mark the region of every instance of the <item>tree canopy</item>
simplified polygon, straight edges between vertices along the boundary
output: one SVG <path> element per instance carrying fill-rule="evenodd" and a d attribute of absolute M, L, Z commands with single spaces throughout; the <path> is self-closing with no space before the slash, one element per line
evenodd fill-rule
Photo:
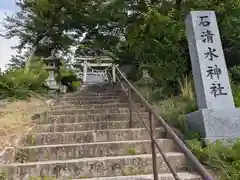
<path fill-rule="evenodd" d="M 185 32 L 185 26 L 184 21 L 190 10 L 215 10 L 216 13 L 228 66 L 231 67 L 239 64 L 237 60 L 240 56 L 239 52 L 240 42 L 240 4 L 238 0 L 189 0 L 185 1 L 179 0 L 172 1 L 164 0 L 67 0 L 18 0 L 17 4 L 21 9 L 12 16 L 5 17 L 4 25 L 8 32 L 2 35 L 7 38 L 17 37 L 21 40 L 16 48 L 20 51 L 26 48 L 36 46 L 36 56 L 47 56 L 52 49 L 63 52 L 68 51 L 72 45 L 77 47 L 75 56 L 82 55 L 100 55 L 107 51 L 112 53 L 120 59 L 122 63 L 130 64 L 136 66 L 135 70 L 144 66 L 150 69 L 150 75 L 157 81 L 174 83 L 179 75 L 191 73 L 188 49 Z M 19 57 L 14 57 L 12 63 L 20 64 Z"/>

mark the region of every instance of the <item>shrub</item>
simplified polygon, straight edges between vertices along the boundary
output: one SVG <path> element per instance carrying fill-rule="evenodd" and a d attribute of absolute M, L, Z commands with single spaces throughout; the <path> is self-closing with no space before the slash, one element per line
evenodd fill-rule
<path fill-rule="evenodd" d="M 173 127 L 181 131 L 188 145 L 194 154 L 199 160 L 201 162 L 209 167 L 213 170 L 215 170 L 216 174 L 220 174 L 222 180 L 240 180 L 240 140 L 236 141 L 233 145 L 229 146 L 224 146 L 219 142 L 211 143 L 206 146 L 204 146 L 200 140 L 200 135 L 196 132 L 192 132 L 188 127 L 186 119 L 186 114 L 193 112 L 197 110 L 197 102 L 196 102 L 192 84 L 193 84 L 191 78 L 185 76 L 181 79 L 178 79 L 180 93 L 176 96 L 169 97 L 169 95 L 164 93 L 163 89 L 167 87 L 164 87 L 153 90 L 151 86 L 145 87 L 145 91 L 140 91 L 146 94 L 149 100 L 154 102 L 160 114 L 164 119 L 169 124 Z M 236 106 L 240 107 L 240 66 L 234 66 L 230 71 L 230 79 L 235 102 Z"/>
<path fill-rule="evenodd" d="M 190 78 L 187 76 L 183 76 L 183 78 L 181 79 L 179 78 L 178 80 L 180 92 L 181 97 L 185 100 L 191 100 L 191 101 L 195 99 L 194 96 L 194 94 L 192 82 L 191 78 Z"/>
<path fill-rule="evenodd" d="M 234 102 L 236 106 L 236 107 L 240 107 L 240 86 L 238 85 L 232 84 L 232 89 L 234 98 Z"/>
<path fill-rule="evenodd" d="M 209 145 L 205 147 L 202 146 L 201 142 L 196 140 L 191 140 L 193 141 L 188 141 L 189 146 L 192 151 L 201 162 L 215 170 L 220 174 L 223 180 L 239 180 L 240 178 L 240 153 L 239 155 L 240 149 L 240 142 L 238 139 L 233 145 L 229 146 L 231 145 L 226 146 L 219 142 L 207 144 Z"/>
<path fill-rule="evenodd" d="M 150 93 L 150 99 L 149 97 L 150 101 L 154 102 L 158 102 L 159 100 L 163 100 L 165 97 L 164 92 L 162 88 L 158 88 L 154 90 Z"/>
<path fill-rule="evenodd" d="M 67 86 L 68 91 L 73 92 L 73 91 L 77 91 L 78 87 L 80 86 L 80 82 L 79 82 L 75 73 L 72 69 L 68 68 L 67 68 L 64 66 L 63 65 L 60 69 L 61 76 L 61 80 L 60 80 L 63 85 Z"/>
<path fill-rule="evenodd" d="M 72 83 L 73 91 L 77 91 L 78 89 L 81 85 L 82 84 L 78 81 L 73 81 Z"/>
<path fill-rule="evenodd" d="M 240 66 L 238 65 L 237 65 L 233 66 L 233 67 L 229 69 L 229 72 L 231 75 L 232 80 L 236 82 L 240 82 Z"/>
<path fill-rule="evenodd" d="M 9 71 L 4 74 L 1 74 L 0 79 L 0 94 L 1 98 L 12 98 L 23 99 L 30 96 L 34 94 L 33 92 L 39 92 L 37 93 L 43 92 L 45 88 L 44 85 L 45 80 L 47 76 L 47 74 L 43 72 L 39 73 L 35 71 L 31 71 L 31 70 L 26 73 L 25 73 L 23 69 L 14 69 L 16 70 Z"/>
<path fill-rule="evenodd" d="M 47 88 L 48 87 L 44 84 L 48 76 L 48 72 L 45 69 L 45 65 L 38 57 L 34 57 L 34 58 L 29 66 L 29 67 L 28 71 L 26 71 L 22 68 L 13 69 L 9 70 L 3 74 L 0 74 L 0 96 L 1 98 L 16 99 L 14 98 L 20 99 L 24 99 L 31 96 L 36 93 L 41 93 L 46 92 Z M 57 81 L 61 80 L 62 84 L 66 85 L 71 88 L 69 89 L 76 90 L 80 85 L 80 83 L 76 82 L 77 78 L 73 70 L 70 69 L 63 65 L 60 68 L 60 72 L 62 77 L 56 77 Z M 73 84 L 71 83 L 74 82 Z"/>

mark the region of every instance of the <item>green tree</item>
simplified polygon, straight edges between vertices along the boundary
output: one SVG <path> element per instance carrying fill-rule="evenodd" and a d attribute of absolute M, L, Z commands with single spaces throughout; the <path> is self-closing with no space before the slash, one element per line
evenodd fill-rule
<path fill-rule="evenodd" d="M 152 0 L 148 1 L 144 0 L 116 0 L 112 1 L 106 0 L 77 1 L 73 0 L 66 1 L 62 0 L 41 0 L 37 1 L 30 0 L 26 0 L 17 2 L 21 10 L 12 17 L 6 17 L 5 26 L 8 30 L 4 37 L 10 38 L 16 36 L 20 39 L 19 49 L 28 46 L 32 46 L 37 42 L 36 56 L 47 56 L 52 49 L 60 51 L 67 51 L 71 45 L 77 46 L 76 56 L 85 55 L 103 54 L 106 52 L 110 52 L 121 61 L 116 63 L 132 64 L 139 71 L 143 65 L 148 67 L 151 75 L 158 84 L 168 84 L 171 86 L 177 83 L 177 77 L 183 74 L 187 74 L 191 73 L 188 49 L 185 33 L 185 26 L 184 21 L 190 10 L 207 10 L 212 9 L 216 11 L 220 31 L 228 66 L 238 65 L 239 51 L 239 24 L 240 6 L 238 0 L 215 0 L 211 1 L 203 0 L 192 0 L 184 1 L 180 0 L 172 1 Z M 78 40 L 85 35 L 82 41 Z"/>

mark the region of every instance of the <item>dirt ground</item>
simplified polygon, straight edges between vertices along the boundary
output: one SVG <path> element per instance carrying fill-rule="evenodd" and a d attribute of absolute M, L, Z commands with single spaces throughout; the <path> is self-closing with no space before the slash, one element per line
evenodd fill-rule
<path fill-rule="evenodd" d="M 32 98 L 27 101 L 25 100 L 11 102 L 4 105 L 0 107 L 0 151 L 4 149 L 5 147 L 9 146 L 13 143 L 12 140 L 15 137 L 20 137 L 24 135 L 34 124 L 31 122 L 31 118 L 35 113 L 39 113 L 42 112 L 47 109 L 48 105 L 44 99 L 40 99 Z"/>

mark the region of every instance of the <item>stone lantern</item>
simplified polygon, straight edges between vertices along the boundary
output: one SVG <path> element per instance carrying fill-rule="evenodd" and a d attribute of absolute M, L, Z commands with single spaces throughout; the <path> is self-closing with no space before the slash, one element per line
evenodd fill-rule
<path fill-rule="evenodd" d="M 142 83 L 146 85 L 147 84 L 153 81 L 153 80 L 149 74 L 149 72 L 148 68 L 144 67 L 142 69 L 142 76 L 141 80 L 142 78 Z"/>
<path fill-rule="evenodd" d="M 147 68 L 143 68 L 142 72 L 143 74 L 143 76 L 141 77 L 146 78 L 150 78 L 148 71 L 148 69 Z"/>
<path fill-rule="evenodd" d="M 44 58 L 44 61 L 47 66 L 46 70 L 48 71 L 49 75 L 46 81 L 46 83 L 50 91 L 54 91 L 58 93 L 59 93 L 60 89 L 60 83 L 55 78 L 55 74 L 60 75 L 60 66 L 61 64 L 60 59 L 58 59 L 52 52 L 52 55 L 46 58 Z"/>

